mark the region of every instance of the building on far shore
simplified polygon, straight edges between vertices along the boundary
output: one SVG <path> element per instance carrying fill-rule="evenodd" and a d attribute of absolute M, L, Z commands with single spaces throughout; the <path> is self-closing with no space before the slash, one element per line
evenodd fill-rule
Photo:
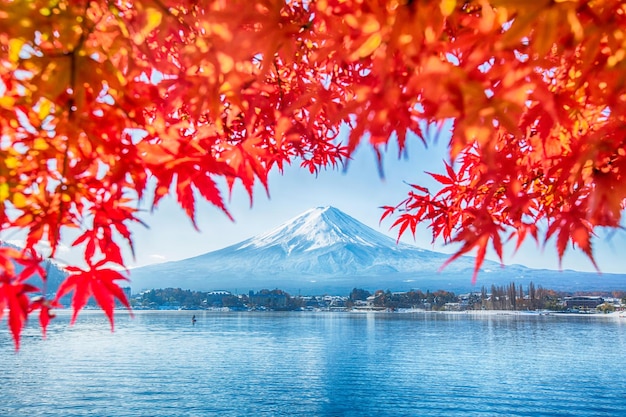
<path fill-rule="evenodd" d="M 595 308 L 604 302 L 604 298 L 597 296 L 568 296 L 563 298 L 566 308 L 575 309 L 591 309 Z"/>
<path fill-rule="evenodd" d="M 286 293 L 281 290 L 262 290 L 256 293 L 251 290 L 248 295 L 249 301 L 252 305 L 266 306 L 272 308 L 279 308 L 279 309 L 287 307 L 288 297 Z"/>

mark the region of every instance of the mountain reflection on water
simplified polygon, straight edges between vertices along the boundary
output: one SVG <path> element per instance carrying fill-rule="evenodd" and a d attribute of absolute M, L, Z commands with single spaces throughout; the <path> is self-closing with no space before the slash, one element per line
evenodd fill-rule
<path fill-rule="evenodd" d="M 626 347 L 626 318 L 523 316 L 480 316 L 414 313 L 298 313 L 136 312 L 134 319 L 118 312 L 114 334 L 100 311 L 84 311 L 73 328 L 68 326 L 69 314 L 64 311 L 50 327 L 48 339 L 43 342 L 35 326 L 27 327 L 20 352 L 15 353 L 7 330 L 0 331 L 0 416 L 9 416 L 248 416 L 418 416 L 460 415 L 465 416 L 626 416 L 626 379 L 620 373 Z M 195 326 L 190 322 L 193 313 L 197 319 Z"/>

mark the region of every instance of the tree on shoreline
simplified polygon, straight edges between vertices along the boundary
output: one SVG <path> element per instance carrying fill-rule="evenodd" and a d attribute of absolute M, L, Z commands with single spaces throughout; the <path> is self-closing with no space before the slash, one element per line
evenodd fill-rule
<path fill-rule="evenodd" d="M 118 284 L 126 279 L 120 240 L 134 249 L 128 225 L 139 222 L 137 200 L 148 199 L 154 209 L 166 195 L 173 195 L 195 226 L 195 202 L 201 197 L 230 215 L 216 181 L 222 178 L 230 191 L 239 182 L 250 195 L 257 181 L 269 190 L 268 173 L 295 161 L 311 172 L 344 163 L 360 143 L 368 142 L 380 156 L 391 139 L 397 141 L 402 152 L 408 140 L 430 141 L 425 125 L 441 129 L 446 121 L 454 120 L 449 141 L 450 159 L 434 177 L 442 188 L 433 192 L 416 183 L 403 203 L 387 206 L 381 216 L 395 215 L 399 236 L 424 222 L 432 228 L 433 238 L 462 244 L 451 260 L 477 249 L 476 274 L 490 244 L 501 258 L 503 239 L 514 239 L 518 247 L 529 236 L 542 243 L 554 237 L 560 258 L 571 243 L 593 260 L 591 237 L 596 226 L 619 227 L 626 191 L 626 123 L 626 4 L 622 1 L 531 1 L 295 0 L 198 1 L 194 0 L 103 0 L 50 1 L 0 0 L 0 227 L 3 232 L 27 231 L 25 251 L 0 247 L 0 315 L 8 308 L 8 323 L 16 343 L 30 311 L 39 310 L 44 333 L 57 299 L 45 299 L 46 274 L 33 247 L 48 244 L 53 259 L 66 229 L 80 231 L 72 244 L 84 252 L 84 265 L 68 267 L 69 275 L 56 297 L 72 294 L 73 320 L 92 296 L 113 322 L 114 299 L 129 305 Z M 338 140 L 339 129 L 346 124 L 351 132 L 345 143 Z M 41 285 L 32 285 L 31 277 L 41 276 Z M 544 234 L 537 227 L 538 221 L 548 224 Z M 18 274 L 14 261 L 25 266 Z M 37 291 L 45 297 L 30 298 Z"/>

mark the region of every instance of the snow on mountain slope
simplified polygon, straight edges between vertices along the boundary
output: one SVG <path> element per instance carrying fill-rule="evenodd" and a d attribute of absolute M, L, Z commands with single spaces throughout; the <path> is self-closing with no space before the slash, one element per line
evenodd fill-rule
<path fill-rule="evenodd" d="M 239 269 L 243 262 L 248 268 L 270 272 L 284 271 L 292 273 L 301 273 L 321 276 L 343 274 L 347 275 L 376 273 L 380 269 L 409 272 L 417 269 L 437 270 L 449 256 L 429 251 L 405 244 L 397 244 L 395 240 L 361 223 L 334 207 L 320 207 L 311 209 L 271 231 L 218 251 L 192 258 L 202 262 L 214 257 L 224 258 L 226 263 L 214 258 L 213 268 L 221 264 L 226 269 Z M 471 266 L 472 260 L 461 260 L 453 269 L 465 269 Z M 234 257 L 238 259 L 237 265 L 233 265 L 228 259 Z"/>
<path fill-rule="evenodd" d="M 247 240 L 238 245 L 242 249 L 251 247 L 260 248 L 275 246 L 281 246 L 288 254 L 294 251 L 308 251 L 325 248 L 337 244 L 353 244 L 371 248 L 385 248 L 396 251 L 397 246 L 394 240 L 362 224 L 334 207 L 317 207 L 307 211 L 273 230 Z"/>
<path fill-rule="evenodd" d="M 171 281 L 177 280 L 180 284 L 194 282 L 194 287 L 201 286 L 203 282 L 214 283 L 217 278 L 231 283 L 235 280 L 245 282 L 265 282 L 269 284 L 278 280 L 290 280 L 294 285 L 299 281 L 318 282 L 361 277 L 376 277 L 419 272 L 434 274 L 450 255 L 425 250 L 406 244 L 396 244 L 395 240 L 370 228 L 334 207 L 318 207 L 307 211 L 272 230 L 228 247 L 192 258 L 135 269 L 131 270 L 131 282 L 134 288 L 150 288 L 158 283 L 158 277 Z M 446 271 L 463 272 L 463 277 L 470 277 L 474 259 L 466 258 L 454 263 Z M 493 268 L 497 264 L 487 263 Z"/>

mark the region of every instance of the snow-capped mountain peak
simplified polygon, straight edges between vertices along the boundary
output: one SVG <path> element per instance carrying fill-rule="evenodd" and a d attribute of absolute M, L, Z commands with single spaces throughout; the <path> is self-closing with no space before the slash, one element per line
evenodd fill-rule
<path fill-rule="evenodd" d="M 392 239 L 364 225 L 345 213 L 331 206 L 313 208 L 286 222 L 274 229 L 245 241 L 239 245 L 239 249 L 271 247 L 279 246 L 287 253 L 294 251 L 309 251 L 339 244 L 356 244 L 362 246 L 391 248 L 395 249 L 397 243 Z"/>
<path fill-rule="evenodd" d="M 232 290 L 243 289 L 279 288 L 293 293 L 303 291 L 313 294 L 345 294 L 354 288 L 383 288 L 392 289 L 423 288 L 463 288 L 463 292 L 477 289 L 471 285 L 474 266 L 474 258 L 461 257 L 440 272 L 441 267 L 450 255 L 418 248 L 407 244 L 396 244 L 395 239 L 376 231 L 333 207 L 318 207 L 309 210 L 272 230 L 236 244 L 191 258 L 133 269 L 131 273 L 131 282 L 134 289 L 177 287 L 205 290 L 220 288 Z M 509 285 L 512 280 L 524 283 L 532 280 L 543 285 L 548 279 L 550 288 L 559 288 L 555 283 L 562 283 L 564 272 L 535 271 L 519 266 L 502 268 L 496 263 L 485 260 L 483 272 L 479 276 L 480 285 Z M 588 288 L 598 287 L 597 276 L 574 273 L 574 277 Z M 611 288 L 623 288 L 624 275 L 614 275 Z M 609 279 L 604 274 L 603 281 L 608 286 Z M 568 288 L 573 289 L 570 281 Z"/>

